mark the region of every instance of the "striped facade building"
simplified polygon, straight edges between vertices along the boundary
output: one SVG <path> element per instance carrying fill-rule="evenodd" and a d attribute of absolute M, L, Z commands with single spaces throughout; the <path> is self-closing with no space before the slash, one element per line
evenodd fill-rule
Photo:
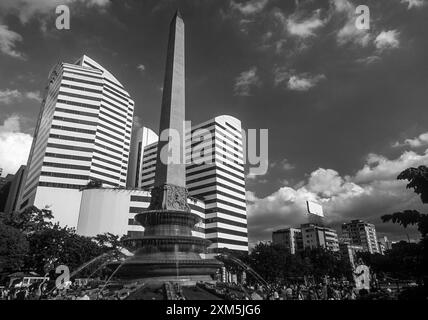
<path fill-rule="evenodd" d="M 210 249 L 228 248 L 233 250 L 248 251 L 248 241 L 246 207 L 243 144 L 241 122 L 236 118 L 229 116 L 220 116 L 195 126 L 186 131 L 186 172 L 187 186 L 190 196 L 204 201 L 205 205 L 203 224 L 206 239 L 212 242 Z M 149 189 L 153 187 L 156 168 L 157 142 L 145 145 L 142 159 L 140 188 Z"/>
<path fill-rule="evenodd" d="M 48 205 L 54 213 L 55 220 L 70 227 L 77 227 L 81 197 L 80 189 L 93 179 L 101 181 L 103 186 L 116 187 L 126 187 L 126 182 L 134 106 L 134 102 L 123 86 L 111 73 L 89 57 L 84 56 L 73 64 L 59 63 L 51 70 L 36 128 L 27 166 L 28 170 L 25 186 L 20 196 L 20 210 L 32 205 L 42 208 Z"/>

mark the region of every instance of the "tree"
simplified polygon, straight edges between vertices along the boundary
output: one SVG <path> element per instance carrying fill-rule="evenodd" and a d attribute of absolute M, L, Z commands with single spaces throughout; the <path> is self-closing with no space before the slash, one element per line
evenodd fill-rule
<path fill-rule="evenodd" d="M 428 167 L 424 166 L 420 166 L 417 168 L 409 168 L 405 170 L 398 175 L 397 179 L 402 180 L 408 180 L 409 182 L 406 187 L 414 189 L 416 194 L 420 195 L 421 199 L 423 203 L 428 203 Z M 389 215 L 385 215 L 381 217 L 383 222 L 387 222 L 392 221 L 393 223 L 397 223 L 401 225 L 405 228 L 409 225 L 418 225 L 418 230 L 421 234 L 424 239 L 428 235 L 428 215 L 420 213 L 415 210 L 406 210 L 402 212 L 397 212 Z"/>
<path fill-rule="evenodd" d="M 406 187 L 410 189 L 411 188 L 420 196 L 423 203 L 428 203 L 428 167 L 424 166 L 420 166 L 417 168 L 409 168 L 405 170 L 398 175 L 397 179 L 402 180 L 408 180 L 409 182 Z M 381 217 L 383 222 L 387 222 L 392 221 L 393 223 L 397 223 L 401 225 L 405 228 L 409 225 L 418 225 L 418 230 L 421 234 L 424 239 L 428 233 L 428 215 L 420 213 L 415 210 L 406 210 L 402 212 L 397 212 L 390 215 L 385 215 Z"/>
<path fill-rule="evenodd" d="M 0 222 L 0 272 L 9 271 L 14 271 L 20 269 L 24 264 L 24 259 L 28 251 L 28 243 L 24 235 L 17 229 Z"/>
<path fill-rule="evenodd" d="M 43 273 L 46 264 L 60 265 L 63 264 L 69 267 L 70 270 L 78 269 L 79 266 L 105 252 L 104 248 L 100 246 L 94 241 L 90 237 L 86 237 L 76 234 L 74 229 L 64 227 L 60 227 L 57 223 L 51 228 L 47 228 L 41 231 L 32 234 L 28 237 L 29 247 L 29 253 L 26 261 L 26 265 L 35 268 L 38 272 Z"/>
<path fill-rule="evenodd" d="M 405 251 L 398 251 L 397 258 L 390 263 L 400 269 L 404 269 L 407 264 L 414 268 L 413 271 L 415 275 L 422 275 L 425 280 L 425 286 L 428 287 L 428 214 L 423 214 L 415 210 L 406 210 L 402 212 L 398 212 L 388 215 L 381 216 L 383 222 L 391 222 L 400 224 L 405 228 L 410 225 L 417 225 L 422 237 L 422 239 L 419 243 L 414 245 L 414 250 L 408 250 L 411 248 L 406 246 Z M 422 203 L 428 203 L 428 167 L 424 166 L 420 166 L 417 168 L 409 168 L 405 170 L 398 175 L 397 179 L 410 181 L 409 182 L 406 187 L 413 189 L 415 193 L 420 196 Z"/>
<path fill-rule="evenodd" d="M 52 212 L 49 208 L 39 209 L 34 206 L 32 206 L 27 208 L 22 212 L 3 213 L 0 217 L 0 221 L 6 225 L 13 227 L 27 234 L 36 232 L 52 227 L 52 222 L 53 216 Z"/>
<path fill-rule="evenodd" d="M 409 168 L 400 173 L 397 179 L 402 180 L 408 180 L 407 188 L 412 188 L 416 194 L 420 195 L 421 199 L 423 203 L 428 203 L 428 167 L 424 166 L 420 166 L 417 168 Z"/>

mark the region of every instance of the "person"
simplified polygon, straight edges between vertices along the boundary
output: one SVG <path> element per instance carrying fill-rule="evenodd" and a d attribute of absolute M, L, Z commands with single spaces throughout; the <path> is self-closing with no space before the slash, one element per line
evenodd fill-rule
<path fill-rule="evenodd" d="M 299 300 L 304 300 L 303 294 L 301 289 L 300 288 L 297 290 L 296 299 Z"/>
<path fill-rule="evenodd" d="M 314 289 L 310 288 L 309 291 L 308 296 L 308 300 L 318 300 L 317 294 L 316 293 Z"/>
<path fill-rule="evenodd" d="M 293 298 L 293 288 L 292 290 L 291 286 L 288 286 L 285 291 L 286 300 L 292 300 Z"/>
<path fill-rule="evenodd" d="M 26 296 L 26 292 L 25 291 L 21 289 L 21 290 L 18 291 L 16 295 L 16 300 L 25 300 Z"/>
<path fill-rule="evenodd" d="M 276 289 L 273 294 L 274 301 L 275 300 L 279 300 L 279 295 Z"/>
<path fill-rule="evenodd" d="M 90 300 L 89 296 L 87 295 L 85 291 L 81 291 L 80 295 L 77 299 L 76 297 L 76 300 Z"/>

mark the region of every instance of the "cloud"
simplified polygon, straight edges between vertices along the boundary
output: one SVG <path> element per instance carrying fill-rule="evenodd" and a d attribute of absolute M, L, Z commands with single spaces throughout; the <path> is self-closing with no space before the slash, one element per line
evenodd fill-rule
<path fill-rule="evenodd" d="M 428 3 L 424 0 L 401 0 L 401 3 L 407 3 L 408 5 L 408 9 L 410 10 L 412 8 L 418 8 L 423 6 L 427 4 Z"/>
<path fill-rule="evenodd" d="M 21 132 L 20 123 L 20 117 L 17 115 L 13 115 L 4 120 L 3 125 L 0 125 L 0 166 L 3 170 L 4 174 L 12 173 L 13 174 L 17 171 L 20 166 L 27 163 L 27 161 L 32 142 L 32 136 Z"/>
<path fill-rule="evenodd" d="M 375 223 L 380 234 L 396 237 L 400 230 L 404 234 L 402 230 L 391 224 L 382 224 L 379 216 L 407 209 L 421 210 L 422 205 L 417 195 L 411 190 L 406 189 L 406 182 L 395 179 L 399 173 L 409 167 L 415 167 L 428 163 L 428 148 L 424 153 L 420 154 L 411 151 L 405 152 L 396 159 L 389 159 L 381 155 L 373 154 L 368 155 L 362 168 L 352 175 L 342 176 L 336 170 L 321 168 L 314 171 L 304 180 L 294 187 L 284 186 L 265 198 L 259 198 L 253 193 L 247 194 L 247 199 L 251 199 L 247 205 L 249 232 L 252 242 L 256 241 L 270 239 L 272 231 L 283 227 L 296 226 L 303 222 L 307 221 L 305 204 L 307 200 L 318 202 L 323 205 L 327 224 L 334 225 L 339 225 L 343 222 L 353 219 L 362 219 Z"/>
<path fill-rule="evenodd" d="M 234 90 L 235 94 L 235 95 L 242 96 L 250 96 L 251 94 L 250 92 L 253 87 L 257 87 L 261 85 L 261 82 L 257 74 L 257 69 L 256 67 L 252 67 L 247 71 L 242 72 L 235 80 Z"/>
<path fill-rule="evenodd" d="M 307 91 L 316 86 L 321 81 L 326 79 L 326 76 L 322 74 L 317 75 L 313 75 L 306 73 L 296 74 L 294 70 L 289 70 L 286 68 L 281 67 L 274 69 L 274 82 L 276 86 L 277 86 L 287 81 L 287 89 L 295 91 Z"/>
<path fill-rule="evenodd" d="M 306 19 L 302 20 L 295 14 L 290 16 L 286 21 L 286 27 L 288 31 L 291 35 L 297 36 L 302 38 L 306 38 L 315 35 L 314 31 L 325 25 L 326 21 L 320 18 L 320 10 L 315 10 L 312 16 Z"/>
<path fill-rule="evenodd" d="M 393 147 L 397 147 L 408 146 L 412 148 L 417 148 L 428 145 L 428 132 L 427 132 L 419 135 L 419 136 L 412 139 L 407 139 L 402 143 L 397 142 L 393 144 Z"/>
<path fill-rule="evenodd" d="M 35 100 L 39 102 L 43 101 L 42 100 L 41 95 L 39 91 L 33 91 L 25 92 L 23 93 L 15 89 L 14 90 L 8 89 L 4 89 L 6 90 L 0 90 L 0 103 L 6 104 L 10 104 L 16 101 L 20 101 L 25 98 L 31 100 Z"/>
<path fill-rule="evenodd" d="M 289 171 L 295 169 L 295 165 L 291 164 L 288 159 L 284 158 L 284 159 L 278 162 L 273 161 L 269 163 L 269 168 L 272 168 L 277 167 L 284 171 Z"/>
<path fill-rule="evenodd" d="M 15 47 L 17 43 L 22 42 L 22 36 L 19 34 L 13 31 L 8 29 L 8 26 L 4 25 L 0 25 L 0 51 L 4 54 L 12 57 L 21 59 L 25 59 L 25 58 L 24 54 L 20 53 L 21 52 L 16 51 Z"/>
<path fill-rule="evenodd" d="M 312 76 L 308 74 L 302 74 L 300 75 L 295 75 L 291 76 L 287 84 L 288 89 L 298 91 L 307 91 L 312 88 L 316 86 L 318 83 L 327 78 L 323 75 L 318 75 Z"/>
<path fill-rule="evenodd" d="M 376 48 L 380 50 L 381 51 L 388 49 L 397 48 L 399 47 L 400 43 L 398 39 L 400 33 L 396 30 L 391 30 L 389 31 L 383 31 L 378 35 L 374 41 Z"/>
<path fill-rule="evenodd" d="M 251 0 L 244 2 L 239 3 L 233 0 L 232 0 L 230 4 L 230 7 L 235 10 L 239 11 L 242 15 L 251 15 L 259 13 L 265 8 L 268 3 L 268 0 Z"/>
<path fill-rule="evenodd" d="M 26 92 L 25 95 L 26 98 L 31 100 L 35 100 L 39 102 L 43 101 L 42 100 L 41 93 L 38 91 L 34 91 L 32 92 Z"/>
<path fill-rule="evenodd" d="M 43 15 L 55 15 L 55 8 L 59 5 L 71 5 L 79 3 L 84 5 L 89 8 L 92 7 L 100 9 L 104 9 L 110 4 L 110 0 L 18 0 L 2 0 L 0 3 L 0 11 L 2 15 L 6 15 L 10 14 L 17 15 L 22 23 L 25 24 L 29 22 L 33 17 Z"/>
<path fill-rule="evenodd" d="M 357 28 L 355 24 L 356 18 L 355 11 L 356 13 L 356 8 L 350 1 L 346 0 L 333 0 L 333 10 L 338 14 L 345 16 L 345 23 L 343 27 L 337 32 L 337 43 L 341 46 L 351 43 L 359 45 L 365 47 L 370 43 L 371 37 L 370 33 L 366 30 L 361 30 Z"/>
<path fill-rule="evenodd" d="M 369 65 L 376 63 L 382 60 L 381 59 L 379 56 L 374 55 L 363 58 L 357 59 L 356 62 L 359 63 Z"/>
<path fill-rule="evenodd" d="M 7 104 L 9 104 L 16 100 L 21 98 L 22 96 L 22 95 L 18 90 L 14 90 L 6 89 L 4 90 L 0 90 L 0 103 Z"/>

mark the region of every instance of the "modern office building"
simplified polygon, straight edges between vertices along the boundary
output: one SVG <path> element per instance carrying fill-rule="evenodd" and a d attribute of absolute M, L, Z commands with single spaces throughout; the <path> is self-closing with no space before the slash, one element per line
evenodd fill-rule
<path fill-rule="evenodd" d="M 7 203 L 12 184 L 12 183 L 14 179 L 14 175 L 13 174 L 9 174 L 5 177 L 0 177 L 0 212 L 5 212 L 6 203 Z"/>
<path fill-rule="evenodd" d="M 342 235 L 350 240 L 351 244 L 355 245 L 359 245 L 363 247 L 365 252 L 376 253 L 380 253 L 376 232 L 375 225 L 365 222 L 361 220 L 353 220 L 349 223 L 342 224 Z"/>
<path fill-rule="evenodd" d="M 187 186 L 190 196 L 197 198 L 205 202 L 205 235 L 212 243 L 210 249 L 228 248 L 233 250 L 248 251 L 248 241 L 245 190 L 245 179 L 243 161 L 243 144 L 241 122 L 236 118 L 223 115 L 194 126 L 186 131 L 186 174 Z M 141 170 L 141 188 L 148 189 L 153 187 L 156 168 L 157 142 L 144 146 Z"/>
<path fill-rule="evenodd" d="M 273 244 L 277 244 L 285 246 L 289 250 L 292 255 L 299 251 L 303 250 L 303 244 L 302 233 L 301 229 L 293 228 L 285 228 L 287 229 L 282 229 L 272 232 L 272 240 Z"/>
<path fill-rule="evenodd" d="M 320 248 L 324 248 L 330 251 L 334 251 L 335 252 L 339 251 L 339 244 L 337 232 L 333 229 L 322 226 L 318 226 L 317 224 L 302 224 L 301 227 L 303 243 L 303 249 L 310 248 L 308 249 Z"/>
<path fill-rule="evenodd" d="M 134 103 L 129 94 L 122 85 L 109 71 L 87 56 L 83 56 L 73 64 L 67 63 L 59 63 L 51 70 L 37 123 L 27 166 L 28 171 L 20 198 L 20 209 L 33 205 L 41 208 L 49 206 L 58 222 L 69 227 L 77 227 L 82 193 L 79 189 L 88 184 L 89 180 L 99 180 L 104 186 L 115 187 L 126 187 L 127 173 L 134 108 Z"/>
<path fill-rule="evenodd" d="M 143 167 L 143 162 L 146 150 L 146 146 L 157 143 L 158 139 L 158 135 L 148 128 L 144 127 L 135 127 L 134 125 L 131 141 L 130 157 L 129 161 L 127 181 L 127 188 L 141 188 L 141 178 Z M 152 163 L 155 163 L 156 157 L 151 160 L 155 161 Z"/>
<path fill-rule="evenodd" d="M 7 199 L 4 208 L 4 212 L 6 213 L 10 213 L 18 210 L 18 199 L 24 183 L 24 179 L 26 170 L 26 166 L 22 164 L 13 177 L 10 182 L 10 186 Z"/>

